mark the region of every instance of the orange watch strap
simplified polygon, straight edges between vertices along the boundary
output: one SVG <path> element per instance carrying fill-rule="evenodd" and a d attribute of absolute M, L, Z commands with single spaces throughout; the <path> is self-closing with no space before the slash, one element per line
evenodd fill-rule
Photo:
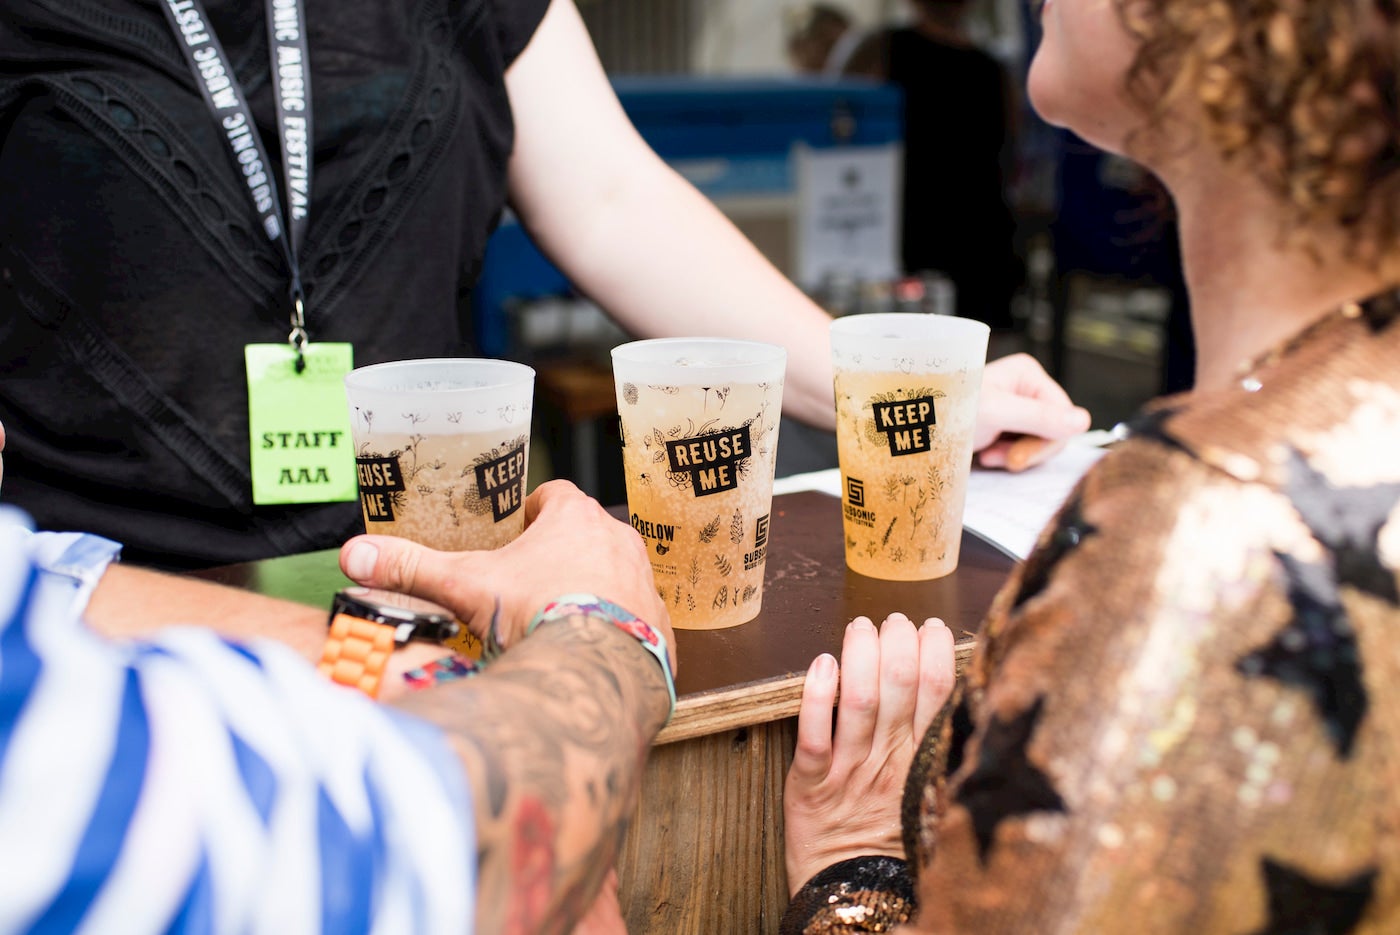
<path fill-rule="evenodd" d="M 339 613 L 332 620 L 318 671 L 336 683 L 359 689 L 372 698 L 377 698 L 385 668 L 396 647 L 395 627 Z"/>

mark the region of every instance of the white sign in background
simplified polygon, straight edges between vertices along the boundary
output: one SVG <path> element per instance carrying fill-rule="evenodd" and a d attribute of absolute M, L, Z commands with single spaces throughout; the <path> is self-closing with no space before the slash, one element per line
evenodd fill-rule
<path fill-rule="evenodd" d="M 900 194 L 903 147 L 898 143 L 878 146 L 815 149 L 800 143 L 793 148 L 797 183 L 797 283 L 811 290 L 833 275 L 861 280 L 890 279 L 900 275 Z"/>

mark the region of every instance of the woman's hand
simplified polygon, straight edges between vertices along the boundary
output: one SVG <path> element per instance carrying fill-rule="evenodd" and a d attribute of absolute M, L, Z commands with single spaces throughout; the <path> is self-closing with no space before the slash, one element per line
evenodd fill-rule
<path fill-rule="evenodd" d="M 526 530 L 514 541 L 493 551 L 440 552 L 395 536 L 362 536 L 348 541 L 339 556 L 343 572 L 359 584 L 398 591 L 430 600 L 449 608 L 479 637 L 484 639 L 499 601 L 500 610 L 496 635 L 503 648 L 516 644 L 532 618 L 550 602 L 569 593 L 591 593 L 620 606 L 658 629 L 668 639 L 674 667 L 674 641 L 666 607 L 657 594 L 645 545 L 634 529 L 608 515 L 600 505 L 567 481 L 553 481 L 538 488 L 524 503 Z"/>
<path fill-rule="evenodd" d="M 1090 417 L 1088 411 L 1074 405 L 1066 393 L 1030 355 L 1019 353 L 987 363 L 984 373 L 973 446 L 982 467 L 1021 470 L 1039 463 L 1059 451 L 1062 440 L 1089 429 Z"/>
<path fill-rule="evenodd" d="M 817 658 L 808 671 L 799 715 L 797 748 L 786 782 L 784 802 L 787 870 L 790 893 L 796 893 L 812 876 L 834 863 L 854 857 L 877 854 L 904 858 L 900 820 L 902 789 L 922 736 L 950 695 L 955 679 L 952 634 L 940 620 L 930 619 L 918 630 L 907 617 L 896 613 L 886 619 L 879 633 L 867 617 L 849 623 L 843 643 L 841 668 L 828 653 Z M 840 697 L 834 736 L 831 723 L 839 685 Z"/>

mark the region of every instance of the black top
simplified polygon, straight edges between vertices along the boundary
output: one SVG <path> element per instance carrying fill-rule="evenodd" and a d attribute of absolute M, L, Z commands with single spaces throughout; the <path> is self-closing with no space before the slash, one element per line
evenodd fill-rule
<path fill-rule="evenodd" d="M 126 543 L 128 557 L 172 565 L 224 563 L 331 546 L 362 529 L 358 504 L 255 508 L 251 503 L 244 345 L 286 341 L 288 275 L 278 247 L 266 239 L 220 135 L 155 0 L 6 0 L 0 7 L 0 414 L 8 433 L 4 498 L 28 510 L 41 527 L 95 531 Z M 464 353 L 465 299 L 478 271 L 485 243 L 503 208 L 513 125 L 502 77 L 542 19 L 548 0 L 306 0 L 315 124 L 311 221 L 301 258 L 312 340 L 352 342 L 357 364 Z M 262 1 L 204 0 L 275 162 L 280 164 Z"/>
<path fill-rule="evenodd" d="M 903 259 L 906 271 L 940 270 L 950 275 L 957 289 L 958 313 L 1002 328 L 1010 324 L 1009 301 L 1021 275 L 1013 244 L 1014 223 L 1005 199 L 1003 161 L 1006 157 L 1009 89 L 1004 69 L 994 58 L 977 48 L 941 43 L 908 28 L 887 33 L 886 61 L 890 80 L 900 86 L 905 96 L 905 163 Z"/>

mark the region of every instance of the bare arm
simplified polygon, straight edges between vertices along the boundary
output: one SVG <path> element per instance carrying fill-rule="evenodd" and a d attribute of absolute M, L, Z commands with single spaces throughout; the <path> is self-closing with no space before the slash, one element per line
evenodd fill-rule
<path fill-rule="evenodd" d="M 244 642 L 267 638 L 284 644 L 312 663 L 319 662 L 326 639 L 329 606 L 318 608 L 190 578 L 114 563 L 103 575 L 91 597 L 83 619 L 97 632 L 112 639 L 137 639 L 151 636 L 165 627 L 180 625 L 204 626 L 227 639 Z M 402 691 L 404 673 L 445 655 L 446 649 L 416 643 L 394 653 L 386 669 L 382 697 L 389 701 Z"/>
<path fill-rule="evenodd" d="M 819 427 L 834 429 L 834 404 L 828 335 L 829 317 L 771 265 L 712 204 L 657 157 L 632 127 L 608 82 L 572 0 L 554 0 L 531 43 L 507 72 L 507 86 L 516 123 L 516 147 L 509 166 L 511 201 L 520 218 L 542 249 L 583 289 L 631 331 L 640 336 L 722 335 L 770 342 L 786 346 L 790 357 L 783 405 L 788 414 Z"/>
<path fill-rule="evenodd" d="M 518 136 L 509 169 L 512 205 L 539 245 L 581 287 L 632 332 L 644 337 L 709 335 L 737 337 L 785 345 L 789 356 L 784 412 L 820 428 L 835 429 L 829 334 L 830 318 L 770 264 L 711 203 L 656 156 L 631 125 L 604 74 L 572 0 L 554 0 L 534 38 L 506 75 Z M 1076 408 L 1045 373 L 1013 357 L 990 364 L 979 411 L 979 448 L 1008 431 L 1058 439 L 1088 427 L 1088 414 Z M 999 451 L 983 462 L 992 467 L 1007 463 Z"/>
<path fill-rule="evenodd" d="M 92 596 L 85 617 L 89 625 L 104 636 L 117 639 L 146 637 L 165 627 L 184 624 L 204 626 L 227 638 L 245 640 L 264 638 L 280 641 L 311 661 L 319 660 L 326 635 L 327 611 L 195 579 L 115 563 L 107 569 Z"/>

